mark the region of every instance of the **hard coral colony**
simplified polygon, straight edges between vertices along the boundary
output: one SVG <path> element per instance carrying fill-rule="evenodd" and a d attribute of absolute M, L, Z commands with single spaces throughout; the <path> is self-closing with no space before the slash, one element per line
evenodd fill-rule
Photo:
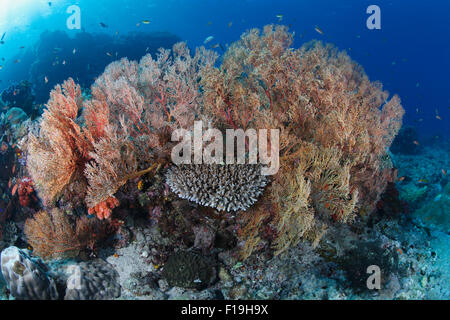
<path fill-rule="evenodd" d="M 397 96 L 390 98 L 379 83 L 369 81 L 361 66 L 352 61 L 347 54 L 320 42 L 307 43 L 298 49 L 291 48 L 293 37 L 284 26 L 267 25 L 263 30 L 253 29 L 243 34 L 225 53 L 220 67 L 215 66 L 216 54 L 201 47 L 192 56 L 185 43 L 178 43 L 170 50 L 161 49 L 156 58 L 146 54 L 139 63 L 123 59 L 110 64 L 92 87 L 90 96 L 83 95 L 79 86 L 70 79 L 54 89 L 41 120 L 39 134 L 29 134 L 27 169 L 44 204 L 50 207 L 58 202 L 74 206 L 84 205 L 101 219 L 110 218 L 114 208 L 120 205 L 115 193 L 132 179 L 170 167 L 171 133 L 178 128 L 191 129 L 194 119 L 200 119 L 219 129 L 280 129 L 280 170 L 267 181 L 256 176 L 245 183 L 244 176 L 228 175 L 230 179 L 236 179 L 245 185 L 225 191 L 234 204 L 221 199 L 215 187 L 199 189 L 189 185 L 189 175 L 206 169 L 187 166 L 168 170 L 167 182 L 179 196 L 216 208 L 216 216 L 221 217 L 220 210 L 236 210 L 238 225 L 236 232 L 240 240 L 241 258 L 248 258 L 257 247 L 268 225 L 273 231 L 269 239 L 277 254 L 305 239 L 317 242 L 329 224 L 351 222 L 362 212 L 372 212 L 388 182 L 396 177 L 386 150 L 399 130 L 404 111 Z M 221 188 L 227 188 L 226 176 L 210 177 L 206 181 L 220 180 Z M 242 190 L 249 192 L 249 200 L 242 194 Z M 237 174 L 246 175 L 246 170 L 238 170 Z"/>

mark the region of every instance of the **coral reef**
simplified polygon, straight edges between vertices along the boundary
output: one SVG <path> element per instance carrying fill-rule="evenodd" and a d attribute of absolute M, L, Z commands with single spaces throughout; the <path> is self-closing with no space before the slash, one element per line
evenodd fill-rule
<path fill-rule="evenodd" d="M 215 269 L 215 264 L 207 258 L 192 252 L 181 251 L 173 254 L 169 257 L 165 265 L 164 264 L 163 276 L 171 286 L 176 286 L 184 288 L 191 288 L 202 289 L 212 284 L 215 280 L 217 276 L 217 272 Z"/>
<path fill-rule="evenodd" d="M 226 164 L 222 165 L 211 164 L 195 165 L 184 165 L 174 166 L 168 169 L 166 183 L 170 186 L 171 190 L 181 198 L 190 200 L 203 206 L 211 207 L 221 211 L 235 211 L 246 210 L 254 204 L 263 192 L 269 180 L 267 176 L 261 175 L 261 165 L 235 164 Z"/>
<path fill-rule="evenodd" d="M 450 233 L 450 214 L 449 216 L 450 208 L 450 181 L 443 189 L 441 193 L 437 194 L 434 199 L 429 201 L 425 203 L 414 212 L 414 216 L 420 220 L 424 225 L 431 227 L 446 233 Z"/>
<path fill-rule="evenodd" d="M 26 120 L 27 118 L 27 116 L 23 109 L 16 107 L 12 107 L 6 112 L 5 117 L 6 120 L 8 124 L 12 126 L 17 125 Z"/>
<path fill-rule="evenodd" d="M 161 49 L 156 60 L 149 55 L 143 57 L 139 63 L 124 59 L 110 64 L 92 87 L 92 98 L 83 100 L 80 89 L 71 79 L 53 90 L 40 124 L 40 133 L 38 137 L 31 135 L 28 150 L 27 166 L 33 180 L 36 184 L 41 197 L 49 204 L 62 194 L 66 202 L 76 203 L 85 202 L 91 213 L 96 213 L 101 218 L 109 217 L 111 208 L 118 206 L 113 194 L 128 181 L 159 167 L 155 164 L 162 158 L 167 158 L 170 153 L 169 142 L 171 129 L 191 126 L 199 106 L 199 94 L 198 73 L 201 68 L 214 62 L 215 54 L 204 49 L 198 49 L 193 57 L 184 43 L 174 44 L 173 51 Z M 78 117 L 79 111 L 83 106 L 82 116 Z"/>
<path fill-rule="evenodd" d="M 27 177 L 26 177 L 19 179 L 15 185 L 13 187 L 11 192 L 13 196 L 17 193 L 19 197 L 19 202 L 21 206 L 26 207 L 30 206 L 31 202 L 37 202 L 37 198 L 34 194 L 34 190 L 33 183 L 31 179 Z"/>
<path fill-rule="evenodd" d="M 404 112 L 397 95 L 388 100 L 389 94 L 381 89 L 381 84 L 370 81 L 361 67 L 351 60 L 345 52 L 339 52 L 331 46 L 316 42 L 309 43 L 296 50 L 290 48 L 292 37 L 284 26 L 267 25 L 262 32 L 255 28 L 243 34 L 238 42 L 231 45 L 225 54 L 220 68 L 208 67 L 203 70 L 201 81 L 203 91 L 203 111 L 218 128 L 237 128 L 280 129 L 280 169 L 266 196 L 272 198 L 271 208 L 262 205 L 247 215 L 249 226 L 243 228 L 240 239 L 251 239 L 252 243 L 244 245 L 244 251 L 250 251 L 257 247 L 261 227 L 269 220 L 278 221 L 278 244 L 279 253 L 301 238 L 311 224 L 310 212 L 314 209 L 314 221 L 324 214 L 331 221 L 350 222 L 355 212 L 368 213 L 373 211 L 380 196 L 387 184 L 395 179 L 387 150 L 401 126 L 401 120 Z M 314 157 L 304 159 L 305 149 L 317 150 Z M 289 176 L 284 173 L 303 165 L 305 169 Z M 290 227 L 292 232 L 286 232 L 282 230 L 288 221 L 297 225 Z M 317 162 L 317 170 L 309 170 L 308 160 Z M 323 228 L 319 227 L 311 238 L 317 238 Z M 291 195 L 294 187 L 301 195 Z M 292 197 L 289 203 L 282 203 L 287 197 Z M 279 178 L 284 174 L 289 181 Z M 249 256 L 249 252 L 244 252 L 244 256 Z"/>
<path fill-rule="evenodd" d="M 67 300 L 108 300 L 120 297 L 120 286 L 117 281 L 118 275 L 117 271 L 108 263 L 100 259 L 89 261 L 90 262 L 82 262 L 69 268 L 71 273 L 67 280 L 67 287 L 64 299 Z"/>
<path fill-rule="evenodd" d="M 93 150 L 92 144 L 93 140 L 92 135 L 87 128 L 81 128 L 77 120 L 77 116 L 81 107 L 82 99 L 80 86 L 76 85 L 70 78 L 61 86 L 57 85 L 51 93 L 51 97 L 44 112 L 40 125 L 39 137 L 30 132 L 28 146 L 27 168 L 40 196 L 46 204 L 51 204 L 57 196 L 65 192 L 75 197 L 82 197 L 86 192 L 87 182 L 83 174 L 84 167 L 90 159 L 89 152 Z"/>
<path fill-rule="evenodd" d="M 108 222 L 101 221 L 97 219 L 90 219 L 86 216 L 76 219 L 76 223 L 72 223 L 66 213 L 57 208 L 48 211 L 42 211 L 37 213 L 31 218 L 27 219 L 24 230 L 28 243 L 32 246 L 34 253 L 43 258 L 50 259 L 75 257 L 79 255 L 82 251 L 87 249 L 94 250 L 95 245 L 101 240 L 106 238 L 114 230 Z"/>
<path fill-rule="evenodd" d="M 357 291 L 368 290 L 366 282 L 368 277 L 367 268 L 370 266 L 375 265 L 379 267 L 381 272 L 381 285 L 384 289 L 387 283 L 395 272 L 397 275 L 400 271 L 398 266 L 399 262 L 398 252 L 393 248 L 387 247 L 383 248 L 381 242 L 367 242 L 361 241 L 357 246 L 346 251 L 342 256 L 337 259 L 340 268 L 344 269 L 346 276 L 346 286 L 348 285 Z"/>
<path fill-rule="evenodd" d="M 28 250 L 22 250 L 14 246 L 3 250 L 1 254 L 1 268 L 3 276 L 6 281 L 11 294 L 17 299 L 22 300 L 53 300 L 58 299 L 58 293 L 54 279 L 49 274 L 49 269 L 40 259 L 32 257 Z"/>
<path fill-rule="evenodd" d="M 9 109 L 21 109 L 25 112 L 31 115 L 35 110 L 33 105 L 35 98 L 32 92 L 32 84 L 27 81 L 22 81 L 19 83 L 11 86 L 3 91 L 0 96 L 2 101 L 6 104 Z"/>

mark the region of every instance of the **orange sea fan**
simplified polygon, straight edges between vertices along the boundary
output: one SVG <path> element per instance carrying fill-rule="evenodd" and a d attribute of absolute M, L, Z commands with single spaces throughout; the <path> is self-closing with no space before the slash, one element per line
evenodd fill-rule
<path fill-rule="evenodd" d="M 278 254 L 298 242 L 300 238 L 310 237 L 307 231 L 315 229 L 314 233 L 321 235 L 326 224 L 352 222 L 360 208 L 370 212 L 393 175 L 392 164 L 388 160 L 387 150 L 401 126 L 404 111 L 397 95 L 390 98 L 379 82 L 371 82 L 362 68 L 344 52 L 340 52 L 334 47 L 317 41 L 308 43 L 297 49 L 290 48 L 294 36 L 287 32 L 287 27 L 268 25 L 263 30 L 253 29 L 243 34 L 240 40 L 230 46 L 225 54 L 221 67 L 207 66 L 202 71 L 201 83 L 203 91 L 203 117 L 212 119 L 217 128 L 227 128 L 280 129 L 280 169 L 269 188 L 276 211 L 274 221 L 279 237 L 274 243 Z M 251 245 L 246 249 L 257 247 L 254 235 Z M 300 164 L 306 166 L 299 171 Z"/>
<path fill-rule="evenodd" d="M 85 180 L 82 173 L 86 162 L 90 159 L 89 152 L 93 150 L 92 144 L 93 140 L 90 132 L 82 128 L 77 121 L 77 115 L 82 103 L 82 99 L 80 87 L 74 83 L 72 78 L 57 86 L 52 90 L 48 104 L 40 122 L 40 130 L 37 136 L 30 133 L 28 147 L 27 168 L 41 197 L 48 203 L 54 200 L 61 192 L 71 184 L 77 185 L 76 191 L 82 194 L 85 192 Z"/>

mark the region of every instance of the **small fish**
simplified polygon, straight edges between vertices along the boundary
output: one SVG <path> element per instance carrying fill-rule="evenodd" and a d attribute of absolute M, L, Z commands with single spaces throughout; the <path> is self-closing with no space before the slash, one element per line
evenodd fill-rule
<path fill-rule="evenodd" d="M 317 26 L 315 26 L 314 30 L 320 34 L 323 35 L 323 31 Z"/>
<path fill-rule="evenodd" d="M 442 169 L 441 170 L 442 173 L 445 177 L 447 174 L 446 170 Z"/>
<path fill-rule="evenodd" d="M 106 55 L 110 56 L 111 58 L 112 56 L 112 54 L 110 52 L 106 52 Z"/>
<path fill-rule="evenodd" d="M 436 115 L 436 119 L 441 120 L 443 119 L 438 115 Z"/>
<path fill-rule="evenodd" d="M 204 40 L 204 44 L 206 44 L 212 41 L 214 38 L 213 36 L 209 36 Z"/>
<path fill-rule="evenodd" d="M 2 41 L 3 41 L 6 34 L 6 33 L 5 31 L 0 39 Z"/>
<path fill-rule="evenodd" d="M 404 180 L 405 178 L 405 176 L 401 176 L 403 177 L 399 177 L 397 180 L 400 182 Z"/>
<path fill-rule="evenodd" d="M 75 47 L 72 52 L 74 54 L 75 54 L 77 50 L 76 49 Z"/>
<path fill-rule="evenodd" d="M 414 140 L 413 143 L 418 146 L 421 144 L 416 140 Z"/>
<path fill-rule="evenodd" d="M 114 256 L 114 258 L 118 258 L 120 256 L 116 253 L 112 256 Z"/>
<path fill-rule="evenodd" d="M 140 25 L 140 23 L 138 23 L 137 22 L 136 27 L 139 27 Z"/>
<path fill-rule="evenodd" d="M 48 6 L 51 7 L 52 6 L 52 2 L 48 2 Z"/>
<path fill-rule="evenodd" d="M 419 179 L 418 182 L 421 183 L 427 183 L 430 182 L 426 179 Z"/>
<path fill-rule="evenodd" d="M 14 61 L 15 64 L 20 63 L 20 59 L 18 59 Z"/>
<path fill-rule="evenodd" d="M 47 85 L 48 81 L 48 77 L 46 75 L 44 78 L 44 81 Z"/>
<path fill-rule="evenodd" d="M 150 21 L 148 20 L 142 20 L 141 22 L 144 24 L 150 24 Z"/>
<path fill-rule="evenodd" d="M 13 197 L 16 193 L 18 186 L 18 184 L 15 184 L 12 188 L 11 193 Z"/>
<path fill-rule="evenodd" d="M 209 48 L 214 49 L 219 47 L 219 43 L 215 44 L 210 46 L 212 47 Z"/>
<path fill-rule="evenodd" d="M 330 207 L 330 203 L 326 202 L 328 203 L 325 203 L 324 207 L 325 205 L 325 208 L 329 209 L 328 208 Z"/>
<path fill-rule="evenodd" d="M 64 59 L 62 63 L 64 66 L 66 63 L 66 61 Z"/>
<path fill-rule="evenodd" d="M 2 70 L 3 66 L 1 64 L 0 66 L 0 70 Z"/>
<path fill-rule="evenodd" d="M 277 16 L 276 14 L 276 17 L 280 23 L 283 19 L 283 15 L 282 14 L 278 14 Z"/>
<path fill-rule="evenodd" d="M 24 49 L 25 47 L 26 46 L 22 46 L 18 49 Z"/>
<path fill-rule="evenodd" d="M 143 182 L 141 179 L 138 183 L 137 187 L 140 192 L 143 188 Z"/>
<path fill-rule="evenodd" d="M 231 20 L 228 24 L 228 28 L 230 28 L 232 26 L 233 22 Z"/>
<path fill-rule="evenodd" d="M 101 22 L 99 23 L 101 27 L 106 28 L 108 27 L 105 23 Z"/>

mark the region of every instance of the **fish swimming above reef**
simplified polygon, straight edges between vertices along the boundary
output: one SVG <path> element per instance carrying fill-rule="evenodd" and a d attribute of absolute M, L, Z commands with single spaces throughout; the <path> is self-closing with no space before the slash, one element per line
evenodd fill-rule
<path fill-rule="evenodd" d="M 206 44 L 212 41 L 214 38 L 213 36 L 208 36 L 204 41 L 203 43 Z"/>

